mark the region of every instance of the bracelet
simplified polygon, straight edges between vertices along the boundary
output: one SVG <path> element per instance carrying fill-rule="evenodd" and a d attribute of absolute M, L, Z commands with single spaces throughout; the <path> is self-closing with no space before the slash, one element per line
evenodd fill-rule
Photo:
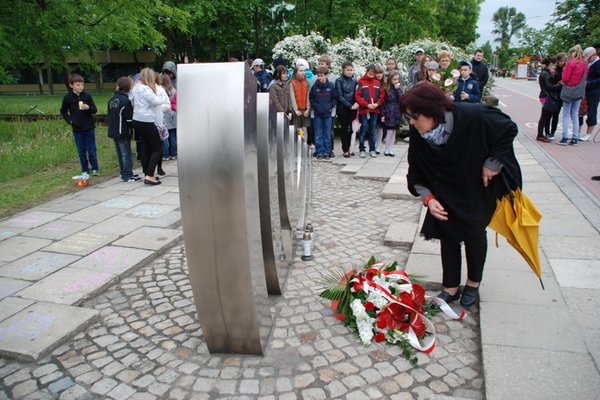
<path fill-rule="evenodd" d="M 437 200 L 435 196 L 433 194 L 429 194 L 423 199 L 423 203 L 425 207 L 428 207 L 429 202 L 434 199 L 436 199 Z"/>

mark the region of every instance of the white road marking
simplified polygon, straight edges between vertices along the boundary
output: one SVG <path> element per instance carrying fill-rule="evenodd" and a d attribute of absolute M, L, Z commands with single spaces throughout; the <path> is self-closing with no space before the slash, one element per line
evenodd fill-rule
<path fill-rule="evenodd" d="M 504 103 L 500 101 L 499 102 L 499 103 L 502 107 L 507 108 L 509 107 Z"/>

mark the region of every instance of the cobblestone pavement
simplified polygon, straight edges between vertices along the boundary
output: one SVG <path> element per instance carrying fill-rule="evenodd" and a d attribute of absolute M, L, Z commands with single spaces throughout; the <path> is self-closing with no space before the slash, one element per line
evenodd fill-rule
<path fill-rule="evenodd" d="M 274 328 L 264 356 L 210 355 L 202 338 L 202 332 L 197 321 L 182 242 L 84 305 L 101 311 L 101 319 L 50 355 L 35 363 L 26 363 L 0 358 L 0 399 L 185 399 L 428 399 L 446 396 L 474 399 L 484 398 L 479 330 L 478 309 L 471 310 L 469 317 L 458 323 L 441 314 L 434 318 L 439 343 L 432 355 L 418 354 L 421 368 L 414 368 L 403 358 L 399 347 L 377 344 L 363 348 L 356 336 L 334 318 L 327 304 L 320 300 L 313 281 L 319 279 L 322 269 L 341 264 L 347 267 L 364 263 L 371 255 L 405 264 L 409 250 L 383 246 L 384 235 L 391 221 L 418 221 L 420 206 L 415 200 L 384 200 L 378 196 L 385 182 L 358 180 L 338 172 L 340 167 L 328 162 L 314 162 L 313 205 L 310 218 L 317 233 L 314 261 L 304 263 L 297 259 L 289 275 L 284 295 L 273 298 Z"/>

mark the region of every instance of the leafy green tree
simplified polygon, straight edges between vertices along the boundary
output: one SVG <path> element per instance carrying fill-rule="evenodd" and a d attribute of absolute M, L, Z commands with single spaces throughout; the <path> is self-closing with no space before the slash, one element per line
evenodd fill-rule
<path fill-rule="evenodd" d="M 494 13 L 492 18 L 495 28 L 492 33 L 498 36 L 495 41 L 500 43 L 500 45 L 497 51 L 499 67 L 510 67 L 511 63 L 509 59 L 514 58 L 514 52 L 511 48 L 511 40 L 518 37 L 526 25 L 525 22 L 525 15 L 522 13 L 517 11 L 515 7 L 501 7 Z"/>
<path fill-rule="evenodd" d="M 493 56 L 493 51 L 491 43 L 487 40 L 480 48 L 483 50 L 484 54 L 484 62 L 489 65 L 491 65 L 493 60 L 492 58 Z"/>
<path fill-rule="evenodd" d="M 554 54 L 561 51 L 566 51 L 576 44 L 580 44 L 584 47 L 589 46 L 600 46 L 600 2 L 597 0 L 557 0 L 554 14 L 553 15 L 554 19 L 547 25 L 547 29 L 552 35 L 552 42 L 550 46 L 550 52 Z"/>
<path fill-rule="evenodd" d="M 550 36 L 546 29 L 542 29 L 538 30 L 530 27 L 526 27 L 523 31 L 520 41 L 522 53 L 532 56 L 536 55 L 537 56 L 544 57 L 548 55 L 548 50 L 550 43 Z"/>
<path fill-rule="evenodd" d="M 439 26 L 439 38 L 460 47 L 465 48 L 475 41 L 478 37 L 476 30 L 480 12 L 480 5 L 484 0 L 438 0 L 437 23 Z"/>

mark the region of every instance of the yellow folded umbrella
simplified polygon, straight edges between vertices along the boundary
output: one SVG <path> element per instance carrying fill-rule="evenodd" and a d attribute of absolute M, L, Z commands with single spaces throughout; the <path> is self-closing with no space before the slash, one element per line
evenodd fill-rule
<path fill-rule="evenodd" d="M 540 261 L 538 240 L 539 236 L 539 222 L 541 218 L 541 214 L 530 199 L 518 188 L 497 201 L 497 207 L 489 225 L 490 228 L 506 238 L 509 244 L 519 252 L 539 279 L 543 289 L 544 287 L 541 277 L 541 265 Z"/>

